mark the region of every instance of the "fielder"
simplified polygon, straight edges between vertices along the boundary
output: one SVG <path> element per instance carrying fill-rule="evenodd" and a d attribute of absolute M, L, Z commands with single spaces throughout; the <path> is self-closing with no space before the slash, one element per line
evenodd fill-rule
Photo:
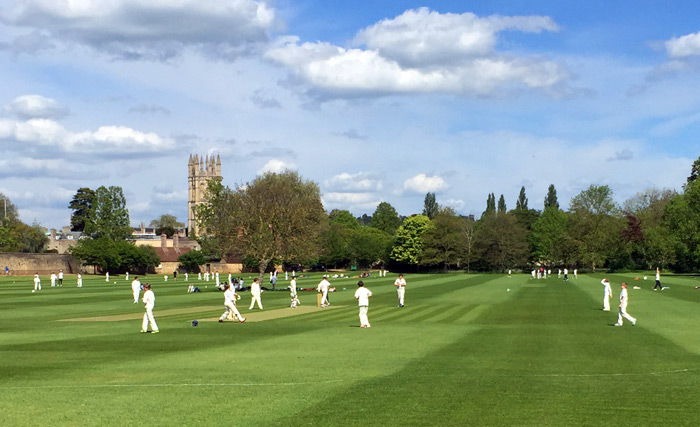
<path fill-rule="evenodd" d="M 291 304 L 291 308 L 296 308 L 298 304 L 300 306 L 300 302 L 298 298 L 297 291 L 296 278 L 292 278 L 292 279 L 289 286 L 288 287 L 290 291 Z"/>
<path fill-rule="evenodd" d="M 62 286 L 63 282 L 64 274 L 62 270 L 60 270 L 58 276 L 58 286 Z"/>
<path fill-rule="evenodd" d="M 51 287 L 55 287 L 56 285 L 57 276 L 56 274 L 52 272 L 50 278 L 51 283 Z"/>
<path fill-rule="evenodd" d="M 368 318 L 368 311 L 369 299 L 372 295 L 371 291 L 364 287 L 363 281 L 358 281 L 358 288 L 355 293 L 355 297 L 358 301 L 359 310 L 360 328 L 370 328 L 370 324 Z"/>
<path fill-rule="evenodd" d="M 627 283 L 623 282 L 621 285 L 620 301 L 619 308 L 618 322 L 613 325 L 619 327 L 623 325 L 623 317 L 631 322 L 634 327 L 636 324 L 636 318 L 634 318 L 627 313 L 626 310 L 628 304 L 628 300 Z"/>
<path fill-rule="evenodd" d="M 36 292 L 38 289 L 39 291 L 42 289 L 41 284 L 40 278 L 37 271 L 34 277 L 34 288 L 32 292 Z"/>
<path fill-rule="evenodd" d="M 138 278 L 138 276 L 135 276 L 135 278 L 132 282 L 131 286 L 132 288 L 132 292 L 134 300 L 134 303 L 138 303 L 139 301 L 141 286 L 141 284 Z"/>
<path fill-rule="evenodd" d="M 660 270 L 657 266 L 655 278 L 655 285 L 653 288 L 654 291 L 658 290 L 657 289 L 657 287 L 662 290 L 663 290 L 663 288 L 660 281 Z"/>
<path fill-rule="evenodd" d="M 613 297 L 610 283 L 608 279 L 604 279 L 600 282 L 604 287 L 603 311 L 610 311 L 610 300 Z"/>
<path fill-rule="evenodd" d="M 105 277 L 106 282 L 109 282 L 110 280 L 109 272 L 106 272 Z"/>
<path fill-rule="evenodd" d="M 404 307 L 404 298 L 405 292 L 406 282 L 403 276 L 403 274 L 399 274 L 399 275 L 394 284 L 397 290 L 397 294 L 399 303 L 399 307 Z"/>
<path fill-rule="evenodd" d="M 225 297 L 224 307 L 225 305 L 225 311 L 219 319 L 219 323 L 223 323 L 223 321 L 228 319 L 233 320 L 238 319 L 239 323 L 243 323 L 246 319 L 242 317 L 236 306 L 236 301 L 241 298 L 229 284 L 225 284 L 224 299 Z"/>
<path fill-rule="evenodd" d="M 78 288 L 82 288 L 82 276 L 79 272 L 77 278 L 77 286 Z"/>
<path fill-rule="evenodd" d="M 322 293 L 321 307 L 326 307 L 330 305 L 328 298 L 328 293 L 330 285 L 327 275 L 324 275 L 322 281 L 318 284 L 317 288 L 317 292 Z"/>
<path fill-rule="evenodd" d="M 250 288 L 251 294 L 251 303 L 249 309 L 250 311 L 254 308 L 256 301 L 258 306 L 262 311 L 263 307 L 261 301 L 261 288 L 259 278 L 254 278 Z"/>
<path fill-rule="evenodd" d="M 148 328 L 149 322 L 151 327 L 151 332 L 155 334 L 160 332 L 153 315 L 153 310 L 155 303 L 155 296 L 151 288 L 150 284 L 146 283 L 144 286 L 145 291 L 143 297 L 143 301 L 145 305 L 145 311 L 143 319 L 141 332 L 144 333 L 148 332 Z"/>

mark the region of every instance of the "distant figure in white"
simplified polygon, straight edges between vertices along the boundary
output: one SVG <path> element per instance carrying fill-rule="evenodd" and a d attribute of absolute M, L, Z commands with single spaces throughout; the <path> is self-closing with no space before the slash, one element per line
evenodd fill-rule
<path fill-rule="evenodd" d="M 322 281 L 318 284 L 317 288 L 317 292 L 322 293 L 321 307 L 325 307 L 329 306 L 328 293 L 330 285 L 327 275 L 324 275 Z"/>
<path fill-rule="evenodd" d="M 563 281 L 564 279 L 564 281 L 568 281 L 568 269 L 566 268 L 565 267 L 563 273 L 564 275 Z"/>
<path fill-rule="evenodd" d="M 404 301 L 406 282 L 403 276 L 403 274 L 399 274 L 399 275 L 394 284 L 397 290 L 398 301 L 399 303 L 399 307 L 404 307 Z"/>
<path fill-rule="evenodd" d="M 126 272 L 125 276 L 125 280 L 128 281 L 129 279 L 129 272 Z"/>
<path fill-rule="evenodd" d="M 614 326 L 623 326 L 623 318 L 629 320 L 634 327 L 636 324 L 636 319 L 628 314 L 626 310 L 627 309 L 628 301 L 627 283 L 623 282 L 621 285 L 620 301 L 619 308 L 618 322 Z"/>
<path fill-rule="evenodd" d="M 41 284 L 40 278 L 37 271 L 34 276 L 34 288 L 32 292 L 35 292 L 42 289 Z"/>
<path fill-rule="evenodd" d="M 508 271 L 508 276 L 510 279 L 512 271 L 510 268 Z"/>
<path fill-rule="evenodd" d="M 188 274 L 188 272 L 185 272 L 185 280 L 186 282 L 189 281 Z"/>
<path fill-rule="evenodd" d="M 56 274 L 52 272 L 50 277 L 51 287 L 55 287 L 56 286 L 56 282 L 57 276 Z"/>
<path fill-rule="evenodd" d="M 155 296 L 151 288 L 150 284 L 146 283 L 144 286 L 145 291 L 143 296 L 143 300 L 145 307 L 145 313 L 143 319 L 141 332 L 145 334 L 148 330 L 149 322 L 150 324 L 152 333 L 158 333 L 159 330 L 153 315 L 153 311 L 155 303 Z"/>
<path fill-rule="evenodd" d="M 358 288 L 355 293 L 355 297 L 358 301 L 359 310 L 360 328 L 370 328 L 370 324 L 368 318 L 368 311 L 369 299 L 372 295 L 372 293 L 369 289 L 365 288 L 363 281 L 358 281 Z"/>
<path fill-rule="evenodd" d="M 202 279 L 202 275 L 200 271 L 198 274 L 198 280 L 201 281 Z"/>
<path fill-rule="evenodd" d="M 560 269 L 558 269 L 558 278 L 561 278 L 562 270 Z"/>
<path fill-rule="evenodd" d="M 141 284 L 137 275 L 134 280 L 133 280 L 131 284 L 133 297 L 134 299 L 134 303 L 138 303 L 139 301 L 140 294 L 141 288 Z"/>
<path fill-rule="evenodd" d="M 236 300 L 241 298 L 229 284 L 225 284 L 224 299 L 225 297 L 224 307 L 225 305 L 225 311 L 219 319 L 219 323 L 222 323 L 224 320 L 229 319 L 235 320 L 238 319 L 239 323 L 243 323 L 246 319 L 242 317 L 236 306 Z"/>
<path fill-rule="evenodd" d="M 612 293 L 611 286 L 609 280 L 605 278 L 601 282 L 601 283 L 604 287 L 603 312 L 604 311 L 610 311 L 610 301 L 613 296 Z"/>
<path fill-rule="evenodd" d="M 577 271 L 579 270 L 575 269 L 574 270 L 574 278 L 577 279 Z"/>
<path fill-rule="evenodd" d="M 262 311 L 263 307 L 261 301 L 261 288 L 259 278 L 254 278 L 250 288 L 251 294 L 251 303 L 249 309 L 250 311 L 254 308 L 256 301 L 258 306 Z"/>
<path fill-rule="evenodd" d="M 106 272 L 105 277 L 106 282 L 109 282 L 110 280 L 109 272 Z"/>
<path fill-rule="evenodd" d="M 62 286 L 63 282 L 64 274 L 62 270 L 60 270 L 58 276 L 58 286 Z"/>
<path fill-rule="evenodd" d="M 291 307 L 292 308 L 296 308 L 300 303 L 297 293 L 297 283 L 296 278 L 292 278 L 292 279 L 288 287 L 290 291 Z"/>
<path fill-rule="evenodd" d="M 79 272 L 77 278 L 77 286 L 78 288 L 82 288 L 82 276 Z"/>

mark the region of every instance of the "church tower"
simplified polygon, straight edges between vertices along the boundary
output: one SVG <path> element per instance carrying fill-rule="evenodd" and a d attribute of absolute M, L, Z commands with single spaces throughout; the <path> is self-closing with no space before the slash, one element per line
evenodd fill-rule
<path fill-rule="evenodd" d="M 221 177 L 221 165 L 220 156 L 208 156 L 201 158 L 196 154 L 190 156 L 188 166 L 188 191 L 189 195 L 188 202 L 188 221 L 187 226 L 188 236 L 192 236 L 199 235 L 199 230 L 195 218 L 194 207 L 206 201 L 206 193 L 209 180 L 216 177 Z"/>

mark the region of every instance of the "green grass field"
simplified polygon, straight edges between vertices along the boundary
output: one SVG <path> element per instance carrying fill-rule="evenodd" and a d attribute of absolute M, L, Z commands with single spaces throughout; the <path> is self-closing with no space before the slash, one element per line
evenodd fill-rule
<path fill-rule="evenodd" d="M 525 275 L 407 275 L 406 308 L 398 308 L 392 277 L 365 279 L 366 285 L 374 294 L 368 311 L 372 329 L 360 329 L 354 292 L 357 279 L 335 279 L 330 309 L 315 308 L 314 292 L 300 292 L 302 308 L 290 314 L 288 292 L 263 292 L 264 312 L 248 312 L 249 294 L 244 293 L 238 309 L 250 320 L 244 324 L 215 322 L 223 311 L 223 294 L 196 282 L 205 292 L 187 295 L 185 282 L 149 277 L 156 295 L 155 315 L 161 334 L 140 334 L 143 304 L 133 304 L 129 285 L 123 277 L 113 277 L 117 284 L 107 284 L 102 277 L 85 277 L 83 289 L 76 289 L 74 276 L 67 277 L 62 288 L 50 288 L 48 278 L 42 278 L 43 290 L 33 295 L 32 277 L 0 277 L 0 392 L 3 400 L 0 425 L 163 425 L 225 425 L 248 426 L 345 425 L 408 426 L 517 425 L 550 426 L 587 425 L 700 425 L 700 289 L 700 279 L 688 276 L 661 277 L 670 290 L 652 292 L 653 280 L 632 282 L 633 275 L 609 275 L 615 296 L 610 314 L 602 311 L 602 275 L 583 276 L 565 283 L 555 277 L 537 281 Z M 617 319 L 616 304 L 621 280 L 630 281 L 630 314 L 638 318 L 638 326 L 611 327 Z M 320 275 L 298 281 L 301 288 L 317 285 Z"/>

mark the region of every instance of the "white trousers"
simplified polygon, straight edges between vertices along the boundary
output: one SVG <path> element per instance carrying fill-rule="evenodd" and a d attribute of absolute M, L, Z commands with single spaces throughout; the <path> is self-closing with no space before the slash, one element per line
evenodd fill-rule
<path fill-rule="evenodd" d="M 623 317 L 634 324 L 635 322 L 636 324 L 636 318 L 634 318 L 626 312 L 626 307 L 624 306 L 619 308 L 618 323 L 618 324 L 622 325 L 623 323 Z"/>
<path fill-rule="evenodd" d="M 370 326 L 370 324 L 368 318 L 368 306 L 360 306 L 359 308 L 359 312 L 360 326 Z"/>
<path fill-rule="evenodd" d="M 249 309 L 251 310 L 254 308 L 256 301 L 258 306 L 262 311 L 263 307 L 261 301 L 260 295 L 258 292 L 257 294 L 253 293 L 255 294 L 251 294 L 251 303 Z"/>
<path fill-rule="evenodd" d="M 134 303 L 138 303 L 139 302 L 140 290 L 136 291 L 132 290 L 132 291 L 134 298 Z"/>
<path fill-rule="evenodd" d="M 397 288 L 397 292 L 399 303 L 402 307 L 404 304 L 405 286 L 398 286 Z"/>
<path fill-rule="evenodd" d="M 41 284 L 41 282 L 35 282 L 34 285 L 34 290 L 40 290 L 42 289 Z"/>
<path fill-rule="evenodd" d="M 142 330 L 145 331 L 148 329 L 149 321 L 151 326 L 152 331 L 157 331 L 158 327 L 154 318 L 152 309 L 147 308 L 143 318 L 142 326 Z"/>
<path fill-rule="evenodd" d="M 242 317 L 240 313 L 237 309 L 235 305 L 231 304 L 225 304 L 225 311 L 220 318 L 222 320 L 229 318 L 235 319 L 242 320 Z"/>
<path fill-rule="evenodd" d="M 322 306 L 326 306 L 329 305 L 328 296 L 328 290 L 326 289 L 325 288 L 322 292 L 322 299 L 321 304 Z"/>
<path fill-rule="evenodd" d="M 610 311 L 610 298 L 608 294 L 607 293 L 604 295 L 603 306 L 604 306 L 603 310 L 606 311 Z"/>

